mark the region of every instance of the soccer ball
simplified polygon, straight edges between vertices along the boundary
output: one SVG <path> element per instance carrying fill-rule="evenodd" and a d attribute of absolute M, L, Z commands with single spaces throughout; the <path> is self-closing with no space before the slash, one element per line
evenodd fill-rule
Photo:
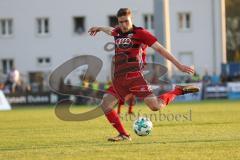
<path fill-rule="evenodd" d="M 139 117 L 138 119 L 134 121 L 133 125 L 133 129 L 135 133 L 139 136 L 145 136 L 149 135 L 149 134 L 151 131 L 153 126 L 151 121 L 148 118 L 144 117 Z"/>

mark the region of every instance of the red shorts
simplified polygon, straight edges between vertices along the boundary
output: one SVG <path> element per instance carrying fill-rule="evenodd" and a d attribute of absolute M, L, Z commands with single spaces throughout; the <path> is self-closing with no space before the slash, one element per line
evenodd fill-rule
<path fill-rule="evenodd" d="M 113 79 L 113 84 L 108 88 L 107 93 L 111 94 L 118 98 L 120 100 L 124 101 L 126 96 L 130 94 L 136 95 L 135 96 L 143 99 L 153 93 L 150 85 L 149 84 L 144 78 L 141 72 L 130 72 L 122 76 L 119 76 L 115 79 Z"/>

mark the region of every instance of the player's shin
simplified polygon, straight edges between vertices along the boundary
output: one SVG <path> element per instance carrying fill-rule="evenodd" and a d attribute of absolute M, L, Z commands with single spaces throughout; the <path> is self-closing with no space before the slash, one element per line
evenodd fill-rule
<path fill-rule="evenodd" d="M 112 125 L 119 133 L 119 134 L 123 135 L 127 135 L 127 136 L 129 135 L 125 129 L 124 128 L 123 124 L 122 124 L 119 116 L 115 110 L 113 109 L 109 112 L 105 113 L 105 117 L 106 116 L 108 120 Z"/>
<path fill-rule="evenodd" d="M 157 97 L 162 101 L 162 104 L 163 102 L 166 106 L 167 105 L 173 101 L 176 97 L 176 96 L 181 95 L 182 95 L 182 91 L 180 89 L 176 88 L 174 90 L 167 92 Z"/>

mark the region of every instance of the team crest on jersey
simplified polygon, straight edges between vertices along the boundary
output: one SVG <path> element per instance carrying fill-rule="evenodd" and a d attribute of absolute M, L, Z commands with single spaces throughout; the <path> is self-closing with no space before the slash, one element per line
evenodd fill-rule
<path fill-rule="evenodd" d="M 132 41 L 131 38 L 125 37 L 127 38 L 120 38 L 116 39 L 115 44 L 116 44 L 118 48 L 125 49 L 131 48 L 133 44 L 132 45 Z"/>
<path fill-rule="evenodd" d="M 133 34 L 134 33 L 130 33 L 130 35 L 129 33 L 127 37 L 129 38 L 132 38 Z"/>

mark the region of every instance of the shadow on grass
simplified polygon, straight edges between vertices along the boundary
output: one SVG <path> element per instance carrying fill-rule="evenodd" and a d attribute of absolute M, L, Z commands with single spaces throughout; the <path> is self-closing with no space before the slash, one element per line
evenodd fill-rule
<path fill-rule="evenodd" d="M 143 145 L 162 144 L 178 144 L 197 143 L 207 143 L 226 142 L 233 142 L 240 141 L 240 139 L 203 139 L 201 140 L 188 140 L 170 141 L 163 141 L 145 142 L 135 142 L 133 141 L 129 142 L 123 141 L 125 142 L 110 142 L 104 141 L 106 142 L 98 141 L 83 141 L 71 142 L 67 144 L 66 143 L 55 145 L 37 145 L 33 147 L 20 147 L 20 146 L 13 148 L 0 148 L 0 151 L 13 151 L 30 150 L 41 149 L 60 148 L 58 147 L 65 148 L 75 148 L 80 146 L 79 144 L 86 146 L 95 146 L 100 147 L 107 146 L 132 145 Z"/>
<path fill-rule="evenodd" d="M 214 139 L 216 140 L 212 139 L 204 139 L 200 140 L 191 140 L 175 141 L 162 141 L 146 142 L 115 142 L 107 143 L 99 145 L 100 146 L 112 146 L 117 144 L 118 145 L 143 145 L 160 144 L 179 144 L 196 143 L 208 143 L 225 142 L 233 142 L 240 141 L 240 139 Z"/>

